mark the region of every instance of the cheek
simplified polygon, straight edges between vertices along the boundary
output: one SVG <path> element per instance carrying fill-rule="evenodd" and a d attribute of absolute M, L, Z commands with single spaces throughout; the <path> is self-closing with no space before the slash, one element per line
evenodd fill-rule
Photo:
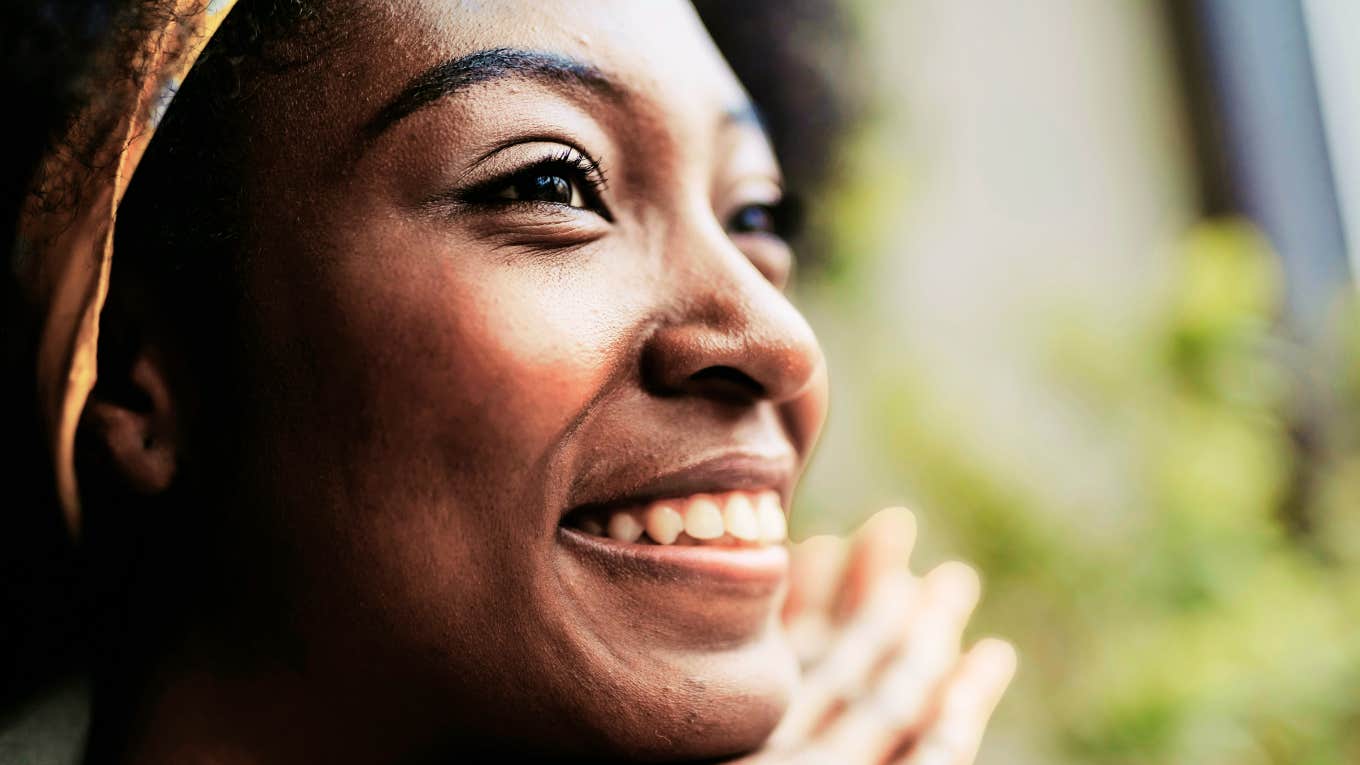
<path fill-rule="evenodd" d="M 449 678 L 487 646 L 519 644 L 510 634 L 561 630 L 556 579 L 545 551 L 558 521 L 551 469 L 555 450 L 576 419 L 609 386 L 632 352 L 631 336 L 648 299 L 635 279 L 591 261 L 518 264 L 468 245 L 461 249 L 418 239 L 387 239 L 350 246 L 345 256 L 276 258 L 253 272 L 256 344 L 261 352 L 254 386 L 264 392 L 247 437 L 262 446 L 247 465 L 249 501 L 266 518 L 283 518 L 281 556 L 289 630 L 304 634 L 321 662 L 342 667 L 357 649 L 370 654 L 378 647 L 398 674 L 428 672 L 408 656 L 447 656 Z M 487 667 L 507 662 L 494 655 L 482 657 Z M 533 609 L 506 609 L 506 603 L 534 603 Z M 466 645 L 453 645 L 469 635 L 483 636 Z"/>
<path fill-rule="evenodd" d="M 360 294 L 382 306 L 376 311 L 359 304 L 353 312 L 357 337 L 350 338 L 352 347 L 368 353 L 384 371 L 385 383 L 432 410 L 481 423 L 479 429 L 492 430 L 527 447 L 547 441 L 591 395 L 607 366 L 611 327 L 599 325 L 587 301 L 530 274 L 454 264 L 438 257 L 403 267 L 374 269 L 371 261 L 360 261 L 339 275 L 341 289 Z M 374 270 L 388 271 L 376 282 Z"/>
<path fill-rule="evenodd" d="M 534 463 L 605 384 L 627 346 L 630 307 L 616 302 L 619 291 L 570 268 L 508 263 L 479 250 L 476 242 L 457 248 L 418 240 L 384 250 L 359 248 L 365 255 L 345 257 L 317 276 L 321 294 L 296 302 L 310 314 L 295 316 L 292 323 L 314 349 L 317 378 L 327 389 L 320 398 L 368 421 L 370 429 L 421 442 L 421 448 L 450 448 L 468 458 L 468 450 L 493 445 L 500 459 L 511 459 L 524 468 Z"/>
<path fill-rule="evenodd" d="M 263 268 L 254 281 L 268 295 L 256 330 L 267 357 L 261 374 L 271 395 L 257 438 L 280 445 L 287 457 L 277 462 L 305 466 L 322 484 L 302 486 L 277 464 L 263 466 L 274 478 L 266 493 L 324 507 L 345 521 L 333 530 L 353 555 L 375 556 L 375 535 L 389 556 L 370 564 L 388 569 L 394 579 L 429 574 L 407 570 L 435 559 L 447 566 L 506 565 L 515 554 L 524 577 L 532 576 L 532 550 L 522 544 L 528 531 L 556 526 L 549 469 L 563 434 L 627 363 L 638 318 L 645 313 L 645 283 L 587 254 L 551 262 L 510 259 L 477 242 L 452 243 L 430 236 L 387 235 L 329 246 L 335 256 L 279 258 Z"/>

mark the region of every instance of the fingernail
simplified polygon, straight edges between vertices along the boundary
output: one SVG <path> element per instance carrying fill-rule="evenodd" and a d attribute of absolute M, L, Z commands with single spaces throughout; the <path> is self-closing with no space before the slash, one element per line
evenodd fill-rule
<path fill-rule="evenodd" d="M 908 542 L 914 541 L 917 530 L 917 522 L 914 513 L 906 507 L 897 506 L 883 509 L 872 517 L 870 523 L 875 534 L 882 534 L 900 540 Z"/>
<path fill-rule="evenodd" d="M 951 561 L 942 564 L 927 575 L 929 589 L 934 597 L 964 609 L 974 608 L 980 596 L 981 583 L 977 573 L 972 567 L 958 561 Z"/>

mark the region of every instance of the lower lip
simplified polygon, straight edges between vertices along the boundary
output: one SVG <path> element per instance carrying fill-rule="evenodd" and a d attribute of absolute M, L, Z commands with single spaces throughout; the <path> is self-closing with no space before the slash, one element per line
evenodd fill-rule
<path fill-rule="evenodd" d="M 698 580 L 741 586 L 778 586 L 786 577 L 789 566 L 789 554 L 785 545 L 745 547 L 707 545 L 663 545 L 628 543 L 593 535 L 560 525 L 557 536 L 563 545 L 579 555 L 615 571 L 627 571 L 673 580 L 678 578 Z"/>

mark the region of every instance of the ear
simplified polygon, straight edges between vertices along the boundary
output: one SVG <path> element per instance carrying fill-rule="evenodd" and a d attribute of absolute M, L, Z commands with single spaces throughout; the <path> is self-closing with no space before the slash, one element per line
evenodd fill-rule
<path fill-rule="evenodd" d="M 123 375 L 107 380 L 101 377 L 84 409 L 83 424 L 107 461 L 110 472 L 120 478 L 134 492 L 148 495 L 163 492 L 172 485 L 179 459 L 177 421 L 164 364 L 145 348 L 137 352 Z"/>

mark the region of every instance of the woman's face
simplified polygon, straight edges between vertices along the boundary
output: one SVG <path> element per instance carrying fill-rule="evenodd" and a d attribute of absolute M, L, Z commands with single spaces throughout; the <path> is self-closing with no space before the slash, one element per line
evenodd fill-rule
<path fill-rule="evenodd" d="M 780 545 L 662 545 L 617 542 L 579 530 L 623 512 L 646 522 L 648 502 L 667 499 L 683 513 L 697 494 L 774 490 L 786 504 L 825 415 L 824 358 L 810 329 L 783 293 L 791 254 L 769 226 L 780 197 L 780 172 L 746 96 L 684 1 L 404 0 L 369 4 L 316 64 L 271 78 L 252 108 L 246 283 L 244 463 L 223 489 L 256 536 L 241 551 L 242 621 L 273 632 L 287 649 L 288 678 L 328 711 L 389 738 L 371 745 L 435 750 L 451 740 L 511 741 L 530 750 L 707 756 L 755 747 L 777 722 L 797 674 L 776 619 L 788 557 Z"/>

